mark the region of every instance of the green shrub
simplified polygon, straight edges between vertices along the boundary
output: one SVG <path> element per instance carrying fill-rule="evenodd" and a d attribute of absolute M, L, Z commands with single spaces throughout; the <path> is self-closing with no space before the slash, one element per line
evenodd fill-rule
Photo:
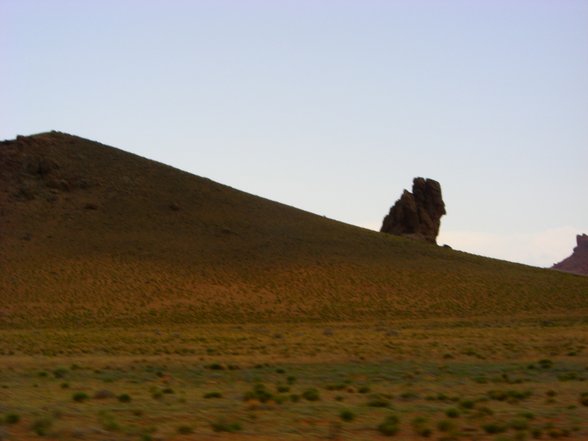
<path fill-rule="evenodd" d="M 471 400 L 461 400 L 459 404 L 463 409 L 467 409 L 469 410 L 474 408 L 475 406 L 475 401 Z"/>
<path fill-rule="evenodd" d="M 315 388 L 311 388 L 306 390 L 302 393 L 302 397 L 307 400 L 310 401 L 316 401 L 320 400 L 320 396 L 319 391 Z"/>
<path fill-rule="evenodd" d="M 427 426 L 427 421 L 425 417 L 420 416 L 414 418 L 411 423 L 416 434 L 422 437 L 430 437 L 432 434 L 432 430 L 428 427 Z"/>
<path fill-rule="evenodd" d="M 233 433 L 242 430 L 242 428 L 240 424 L 236 422 L 228 422 L 223 419 L 222 419 L 215 422 L 211 423 L 212 429 L 216 432 L 224 432 Z"/>
<path fill-rule="evenodd" d="M 99 413 L 99 420 L 103 428 L 108 431 L 114 432 L 120 430 L 120 426 L 112 414 L 103 411 Z"/>
<path fill-rule="evenodd" d="M 244 401 L 255 400 L 265 403 L 273 399 L 274 398 L 272 393 L 268 391 L 264 384 L 258 384 L 254 386 L 253 390 L 245 393 L 243 397 Z"/>
<path fill-rule="evenodd" d="M 118 398 L 119 402 L 124 403 L 129 403 L 131 400 L 131 396 L 125 393 L 118 396 Z"/>
<path fill-rule="evenodd" d="M 206 366 L 204 367 L 211 370 L 224 370 L 225 368 L 224 366 L 218 363 L 213 363 Z"/>
<path fill-rule="evenodd" d="M 442 420 L 438 422 L 437 426 L 438 430 L 442 431 L 443 432 L 448 432 L 452 431 L 456 429 L 456 427 L 455 423 L 449 420 Z"/>
<path fill-rule="evenodd" d="M 68 372 L 68 370 L 64 368 L 58 368 L 53 370 L 53 374 L 55 378 L 60 379 L 64 378 L 65 376 Z"/>
<path fill-rule="evenodd" d="M 445 413 L 447 417 L 452 418 L 456 418 L 460 416 L 458 409 L 454 408 L 448 408 Z"/>
<path fill-rule="evenodd" d="M 40 435 L 38 436 L 43 436 L 47 435 L 53 424 L 53 422 L 50 418 L 44 417 L 45 418 L 40 418 L 32 422 L 31 428 L 35 434 Z"/>
<path fill-rule="evenodd" d="M 20 415 L 13 413 L 9 413 L 5 416 L 4 420 L 6 424 L 17 424 L 20 420 Z"/>
<path fill-rule="evenodd" d="M 496 434 L 505 432 L 507 428 L 503 425 L 499 423 L 495 422 L 491 422 L 493 423 L 487 423 L 481 426 L 486 433 L 491 434 Z"/>
<path fill-rule="evenodd" d="M 89 397 L 85 392 L 77 392 L 72 395 L 72 397 L 73 401 L 78 402 L 82 402 L 86 401 Z"/>
<path fill-rule="evenodd" d="M 366 404 L 370 407 L 387 407 L 390 405 L 390 401 L 384 397 L 380 395 L 372 395 Z"/>
<path fill-rule="evenodd" d="M 285 385 L 278 385 L 276 388 L 277 392 L 280 393 L 288 393 L 290 391 L 290 387 Z"/>
<path fill-rule="evenodd" d="M 529 411 L 525 411 L 520 413 L 519 416 L 528 420 L 533 420 L 535 417 L 533 413 Z"/>
<path fill-rule="evenodd" d="M 177 428 L 177 433 L 180 434 L 186 435 L 188 434 L 192 434 L 194 431 L 192 427 L 188 425 L 182 425 Z"/>
<path fill-rule="evenodd" d="M 355 419 L 355 414 L 350 410 L 346 409 L 342 411 L 341 411 L 339 417 L 344 421 L 349 422 Z"/>
<path fill-rule="evenodd" d="M 527 419 L 523 418 L 518 418 L 511 421 L 510 421 L 509 425 L 512 429 L 517 430 L 525 430 L 528 428 L 529 424 Z"/>
<path fill-rule="evenodd" d="M 215 392 L 209 392 L 204 394 L 203 397 L 203 398 L 208 399 L 218 398 L 222 398 L 222 393 L 214 391 Z"/>
<path fill-rule="evenodd" d="M 419 436 L 427 438 L 431 436 L 433 432 L 432 431 L 430 428 L 426 427 L 417 427 L 419 428 L 415 428 L 415 431 Z"/>
<path fill-rule="evenodd" d="M 339 391 L 343 390 L 347 387 L 346 384 L 330 384 L 326 386 L 325 385 L 325 389 L 331 391 Z"/>
<path fill-rule="evenodd" d="M 386 436 L 392 436 L 398 433 L 399 429 L 399 421 L 398 417 L 394 415 L 390 415 L 377 427 L 378 431 L 382 434 Z"/>

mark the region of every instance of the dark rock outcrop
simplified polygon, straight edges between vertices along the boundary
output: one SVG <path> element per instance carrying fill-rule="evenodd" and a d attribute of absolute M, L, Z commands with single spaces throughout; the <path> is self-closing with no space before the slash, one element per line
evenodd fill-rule
<path fill-rule="evenodd" d="M 577 245 L 574 249 L 572 255 L 560 262 L 555 264 L 552 268 L 562 271 L 584 275 L 588 275 L 588 235 L 584 234 L 580 235 L 577 235 Z"/>
<path fill-rule="evenodd" d="M 434 243 L 439 232 L 440 219 L 446 212 L 439 182 L 432 179 L 418 177 L 413 180 L 412 193 L 406 190 L 390 210 L 389 214 L 385 217 L 380 232 L 411 237 Z"/>

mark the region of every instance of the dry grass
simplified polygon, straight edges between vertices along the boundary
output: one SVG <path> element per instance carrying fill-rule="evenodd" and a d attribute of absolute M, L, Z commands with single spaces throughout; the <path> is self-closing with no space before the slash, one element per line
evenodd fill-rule
<path fill-rule="evenodd" d="M 391 323 L 340 323 L 324 326 L 304 324 L 179 326 L 44 332 L 32 330 L 0 331 L 0 348 L 5 355 L 0 360 L 0 413 L 20 415 L 20 422 L 1 426 L 16 439 L 38 439 L 33 426 L 36 421 L 50 420 L 46 438 L 63 440 L 140 439 L 238 439 L 329 439 L 352 440 L 387 439 L 376 429 L 390 414 L 399 418 L 397 440 L 428 439 L 419 435 L 431 431 L 429 439 L 449 438 L 459 440 L 533 439 L 540 431 L 543 439 L 585 440 L 588 436 L 588 407 L 582 404 L 582 392 L 587 392 L 588 336 L 586 322 L 558 318 L 546 320 L 423 321 L 398 321 Z M 349 422 L 340 418 L 344 410 L 355 416 Z"/>

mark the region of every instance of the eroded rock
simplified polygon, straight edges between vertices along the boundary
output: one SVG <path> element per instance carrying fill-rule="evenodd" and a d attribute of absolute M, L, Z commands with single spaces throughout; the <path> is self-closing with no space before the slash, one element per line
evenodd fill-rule
<path fill-rule="evenodd" d="M 442 196 L 440 183 L 434 180 L 418 177 L 413 180 L 412 193 L 405 190 L 398 201 L 391 208 L 389 214 L 385 217 L 380 231 L 385 233 L 403 236 L 407 236 L 435 243 L 439 230 L 441 217 L 446 214 L 445 206 Z"/>

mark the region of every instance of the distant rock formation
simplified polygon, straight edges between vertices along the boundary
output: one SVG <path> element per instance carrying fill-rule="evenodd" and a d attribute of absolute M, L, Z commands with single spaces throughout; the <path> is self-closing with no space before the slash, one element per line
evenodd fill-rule
<path fill-rule="evenodd" d="M 432 179 L 418 177 L 413 180 L 412 193 L 406 190 L 385 217 L 380 232 L 403 236 L 407 236 L 427 241 L 436 244 L 436 238 L 439 232 L 440 219 L 446 212 L 439 182 Z"/>
<path fill-rule="evenodd" d="M 580 235 L 577 235 L 577 245 L 574 249 L 572 255 L 560 262 L 555 264 L 552 268 L 557 270 L 584 275 L 588 275 L 588 235 L 584 234 Z"/>

